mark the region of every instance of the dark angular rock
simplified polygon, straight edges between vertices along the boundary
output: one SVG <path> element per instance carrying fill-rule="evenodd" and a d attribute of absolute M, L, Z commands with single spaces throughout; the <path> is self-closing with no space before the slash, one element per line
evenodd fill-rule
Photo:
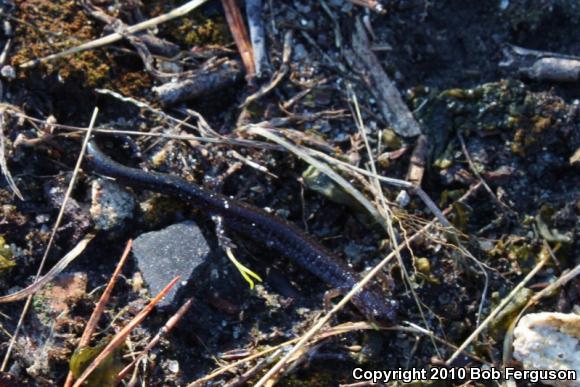
<path fill-rule="evenodd" d="M 169 306 L 175 301 L 179 290 L 189 282 L 193 282 L 202 272 L 203 263 L 211 257 L 211 249 L 198 226 L 194 222 L 188 221 L 172 225 L 164 229 L 140 235 L 133 243 L 133 253 L 136 263 L 144 278 L 152 295 L 159 293 L 175 276 L 180 275 L 181 279 L 161 302 L 158 306 Z"/>

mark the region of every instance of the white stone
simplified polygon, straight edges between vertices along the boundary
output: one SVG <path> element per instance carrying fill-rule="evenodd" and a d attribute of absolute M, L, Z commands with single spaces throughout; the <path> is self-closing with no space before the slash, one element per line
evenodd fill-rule
<path fill-rule="evenodd" d="M 396 198 L 396 202 L 403 208 L 405 208 L 410 202 L 410 197 L 406 190 L 401 190 L 397 196 Z"/>
<path fill-rule="evenodd" d="M 514 358 L 522 362 L 525 370 L 574 370 L 577 376 L 580 376 L 580 315 L 548 312 L 528 314 L 521 318 L 514 331 Z M 580 380 L 571 381 L 543 381 L 543 383 L 558 386 L 580 386 Z"/>

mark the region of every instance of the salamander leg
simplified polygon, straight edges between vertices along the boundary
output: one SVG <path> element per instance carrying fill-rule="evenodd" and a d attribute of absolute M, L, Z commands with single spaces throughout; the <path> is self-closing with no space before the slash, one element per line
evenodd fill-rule
<path fill-rule="evenodd" d="M 332 300 L 344 294 L 342 290 L 337 288 L 335 288 L 329 290 L 325 292 L 323 301 L 324 305 L 325 311 L 329 311 L 333 308 Z"/>

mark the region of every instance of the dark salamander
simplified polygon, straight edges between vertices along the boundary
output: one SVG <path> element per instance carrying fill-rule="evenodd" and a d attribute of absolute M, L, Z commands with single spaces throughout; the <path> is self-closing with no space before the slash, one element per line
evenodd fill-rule
<path fill-rule="evenodd" d="M 125 166 L 113 160 L 102 152 L 92 139 L 87 147 L 87 159 L 90 169 L 99 174 L 113 178 L 129 186 L 142 188 L 169 195 L 179 197 L 212 216 L 220 216 L 223 220 L 225 227 L 264 245 L 289 258 L 333 287 L 345 294 L 357 283 L 357 275 L 337 261 L 327 249 L 292 223 L 269 214 L 261 209 L 242 202 L 231 199 L 223 195 L 205 190 L 198 186 L 178 177 L 166 174 L 145 171 Z M 383 322 L 395 322 L 398 302 L 385 298 L 378 289 L 366 287 L 353 298 L 352 302 L 368 319 Z"/>

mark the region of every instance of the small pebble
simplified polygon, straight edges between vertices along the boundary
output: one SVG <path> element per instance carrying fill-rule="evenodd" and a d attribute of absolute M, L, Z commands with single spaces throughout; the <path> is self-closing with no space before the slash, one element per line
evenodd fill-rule
<path fill-rule="evenodd" d="M 403 208 L 405 208 L 410 202 L 410 197 L 406 190 L 401 190 L 397 196 L 396 199 L 397 204 L 398 204 Z"/>

